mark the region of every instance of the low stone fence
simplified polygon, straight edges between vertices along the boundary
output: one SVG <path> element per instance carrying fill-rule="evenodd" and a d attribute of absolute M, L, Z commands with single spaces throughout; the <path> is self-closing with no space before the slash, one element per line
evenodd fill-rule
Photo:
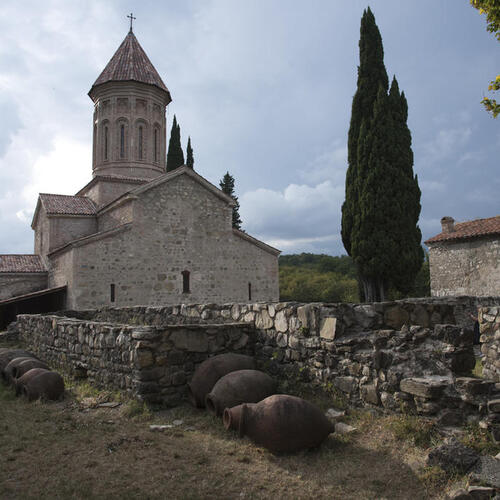
<path fill-rule="evenodd" d="M 483 354 L 483 375 L 500 382 L 500 307 L 483 307 L 479 311 L 480 334 L 481 350 Z"/>
<path fill-rule="evenodd" d="M 138 306 L 115 308 L 108 307 L 95 310 L 77 311 L 64 311 L 62 315 L 79 319 L 136 325 L 164 326 L 178 324 L 217 324 L 231 322 L 243 322 L 253 325 L 256 329 L 273 330 L 285 334 L 293 334 L 308 332 L 311 336 L 319 335 L 325 338 L 329 338 L 376 329 L 399 329 L 404 325 L 416 325 L 428 328 L 440 324 L 453 324 L 472 327 L 473 323 L 468 314 L 477 314 L 477 306 L 492 306 L 500 304 L 500 297 L 460 297 L 428 298 L 410 299 L 387 302 L 360 304 L 337 303 L 333 304 L 321 303 L 304 304 L 291 302 L 281 303 L 248 303 L 175 305 L 171 306 L 152 307 Z"/>
<path fill-rule="evenodd" d="M 202 326 L 198 325 L 173 325 L 166 327 L 122 325 L 73 319 L 55 316 L 18 315 L 18 327 L 21 337 L 39 357 L 53 366 L 61 369 L 77 377 L 85 377 L 98 386 L 113 389 L 125 390 L 132 395 L 149 402 L 162 403 L 173 406 L 179 403 L 186 393 L 186 385 L 194 372 L 195 366 L 212 354 L 229 351 L 253 354 L 254 349 L 250 341 L 251 335 L 247 325 L 231 324 Z"/>
<path fill-rule="evenodd" d="M 342 392 L 351 404 L 380 406 L 390 410 L 411 409 L 421 414 L 436 415 L 444 421 L 460 421 L 470 416 L 477 418 L 485 413 L 488 401 L 496 396 L 497 387 L 493 380 L 487 381 L 467 376 L 474 366 L 472 321 L 468 314 L 475 311 L 477 303 L 468 298 L 419 300 L 374 304 L 298 304 L 294 303 L 201 305 L 158 307 L 108 308 L 96 311 L 66 312 L 74 317 L 23 315 L 18 316 L 18 326 L 24 340 L 45 360 L 78 374 L 85 374 L 97 385 L 124 389 L 144 400 L 175 405 L 183 395 L 196 365 L 212 354 L 224 352 L 242 352 L 255 356 L 262 368 L 292 385 L 298 381 L 316 383 Z M 493 317 L 491 307 L 481 311 L 481 319 L 493 324 L 498 317 L 498 307 Z M 487 328 L 482 324 L 483 338 Z M 486 367 L 487 374 L 493 369 Z"/>

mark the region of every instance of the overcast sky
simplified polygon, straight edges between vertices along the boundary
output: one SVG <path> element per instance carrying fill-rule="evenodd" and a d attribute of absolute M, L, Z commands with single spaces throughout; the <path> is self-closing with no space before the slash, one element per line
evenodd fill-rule
<path fill-rule="evenodd" d="M 1 0 L 0 9 L 0 253 L 33 253 L 33 234 L 30 224 L 39 191 L 74 195 L 91 177 L 91 139 L 93 104 L 86 94 L 128 32 L 127 13 L 135 13 L 134 33 L 171 92 L 173 101 L 167 108 L 168 130 L 175 112 L 180 125 L 184 150 L 190 134 L 198 173 L 216 185 L 227 170 L 234 176 L 244 230 L 287 253 L 310 252 L 337 255 L 345 253 L 340 238 L 340 217 L 347 163 L 347 136 L 353 95 L 356 89 L 360 17 L 369 3 L 359 0 L 216 0 L 212 1 L 56 0 Z M 440 231 L 439 219 L 446 214 L 460 221 L 500 215 L 500 119 L 492 120 L 479 103 L 500 68 L 500 45 L 487 30 L 485 20 L 466 0 L 371 0 L 370 5 L 382 35 L 388 76 L 395 75 L 408 100 L 415 164 L 422 192 L 420 225 L 424 240 Z"/>

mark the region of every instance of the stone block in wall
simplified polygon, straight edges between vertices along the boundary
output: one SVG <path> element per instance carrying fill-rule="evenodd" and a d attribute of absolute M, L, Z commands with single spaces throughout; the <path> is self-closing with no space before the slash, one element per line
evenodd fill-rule
<path fill-rule="evenodd" d="M 287 332 L 288 328 L 288 319 L 284 310 L 279 310 L 276 314 L 274 321 L 274 326 L 277 332 Z"/>
<path fill-rule="evenodd" d="M 265 309 L 260 312 L 256 314 L 255 323 L 255 327 L 259 329 L 267 329 L 272 328 L 274 323 L 273 320 L 266 309 Z"/>
<path fill-rule="evenodd" d="M 443 342 L 450 344 L 454 346 L 472 346 L 473 340 L 473 330 L 450 324 L 438 324 L 434 326 L 434 332 L 433 336 L 437 338 Z"/>
<path fill-rule="evenodd" d="M 321 320 L 320 337 L 325 339 L 332 340 L 336 337 L 336 332 L 337 318 L 333 317 L 328 317 Z"/>
<path fill-rule="evenodd" d="M 364 304 L 362 305 L 358 305 L 354 307 L 354 317 L 356 322 L 364 329 L 368 329 L 377 326 L 379 318 L 374 306 L 370 304 Z"/>
<path fill-rule="evenodd" d="M 362 400 L 371 404 L 375 405 L 379 405 L 380 401 L 378 392 L 376 386 L 373 384 L 369 384 L 360 386 L 360 392 Z"/>
<path fill-rule="evenodd" d="M 430 399 L 435 399 L 441 396 L 445 388 L 447 388 L 452 382 L 450 378 L 441 376 L 431 375 L 432 376 L 408 378 L 401 380 L 400 385 L 400 390 L 409 394 L 419 397 Z"/>
<path fill-rule="evenodd" d="M 422 327 L 428 328 L 430 325 L 430 318 L 429 313 L 424 305 L 416 304 L 410 314 L 410 321 L 412 325 L 418 325 Z"/>
<path fill-rule="evenodd" d="M 153 365 L 154 359 L 153 354 L 150 349 L 145 348 L 141 348 L 141 346 L 137 346 L 134 352 L 134 363 L 136 367 L 141 369 L 146 368 Z"/>
<path fill-rule="evenodd" d="M 171 333 L 170 338 L 176 348 L 179 349 L 196 352 L 206 352 L 208 349 L 208 340 L 207 336 L 203 331 L 183 328 L 181 329 L 176 329 Z"/>
<path fill-rule="evenodd" d="M 351 376 L 336 376 L 332 384 L 338 389 L 345 393 L 349 394 L 355 392 L 358 386 L 358 381 L 355 377 Z"/>
<path fill-rule="evenodd" d="M 395 305 L 387 309 L 384 314 L 384 323 L 391 328 L 398 330 L 404 325 L 409 323 L 410 316 L 408 312 L 404 308 L 399 305 Z"/>
<path fill-rule="evenodd" d="M 306 304 L 308 305 L 301 306 L 297 308 L 297 317 L 301 324 L 301 328 L 307 329 L 308 333 L 312 335 L 316 335 L 318 328 L 319 306 L 312 304 Z"/>

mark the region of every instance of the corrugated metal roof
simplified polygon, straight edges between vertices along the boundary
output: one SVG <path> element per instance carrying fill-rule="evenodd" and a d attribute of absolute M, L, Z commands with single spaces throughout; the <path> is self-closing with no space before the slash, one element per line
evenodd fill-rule
<path fill-rule="evenodd" d="M 442 232 L 435 236 L 425 241 L 426 244 L 445 241 L 468 239 L 481 236 L 500 234 L 500 216 L 496 216 L 491 218 L 473 220 L 460 223 L 454 223 L 454 232 Z"/>
<path fill-rule="evenodd" d="M 169 91 L 131 30 L 126 37 L 93 85 L 92 88 L 110 81 L 127 81 L 131 80 L 156 86 L 169 93 Z"/>
<path fill-rule="evenodd" d="M 8 255 L 0 255 L 0 273 L 43 273 L 47 271 L 40 256 L 38 255 L 27 255 L 12 254 Z"/>
<path fill-rule="evenodd" d="M 40 199 L 47 213 L 47 214 L 72 215 L 96 215 L 96 207 L 93 201 L 89 198 L 81 196 L 64 195 L 40 193 Z"/>

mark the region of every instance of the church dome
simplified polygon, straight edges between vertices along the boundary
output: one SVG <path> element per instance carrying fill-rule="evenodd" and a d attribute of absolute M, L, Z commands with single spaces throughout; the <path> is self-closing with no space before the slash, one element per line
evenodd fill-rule
<path fill-rule="evenodd" d="M 172 100 L 169 91 L 138 41 L 131 29 L 113 56 L 95 82 L 89 92 L 89 96 L 93 99 L 93 91 L 98 86 L 108 82 L 127 81 L 134 81 L 155 86 L 167 93 L 167 104 Z"/>

